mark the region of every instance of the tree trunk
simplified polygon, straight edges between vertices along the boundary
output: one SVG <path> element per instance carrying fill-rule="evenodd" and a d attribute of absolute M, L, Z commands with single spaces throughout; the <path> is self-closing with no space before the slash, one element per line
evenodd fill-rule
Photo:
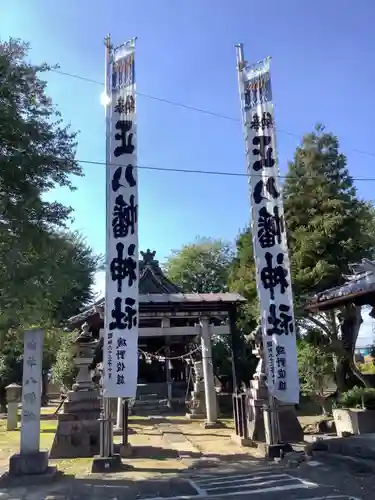
<path fill-rule="evenodd" d="M 335 380 L 337 387 L 338 393 L 341 394 L 345 392 L 348 389 L 346 379 L 346 372 L 347 372 L 345 364 L 345 359 L 341 359 L 335 354 L 333 357 L 335 372 Z"/>
<path fill-rule="evenodd" d="M 323 416 L 328 416 L 330 412 L 329 413 L 328 406 L 329 406 L 327 401 L 325 397 L 323 395 L 319 394 L 314 394 L 316 395 L 313 395 L 312 399 L 316 401 L 316 403 L 320 406 L 321 410 Z"/>
<path fill-rule="evenodd" d="M 371 387 L 371 385 L 356 367 L 354 351 L 360 328 L 363 321 L 361 314 L 361 307 L 356 306 L 353 304 L 347 304 L 344 309 L 341 316 L 341 335 L 343 350 L 348 371 L 352 373 L 365 387 Z"/>

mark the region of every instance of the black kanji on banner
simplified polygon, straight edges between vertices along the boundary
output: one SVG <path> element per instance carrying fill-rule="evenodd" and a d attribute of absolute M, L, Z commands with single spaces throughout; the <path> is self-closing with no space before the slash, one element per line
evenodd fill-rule
<path fill-rule="evenodd" d="M 114 307 L 111 312 L 111 316 L 115 320 L 109 323 L 109 330 L 113 330 L 117 329 L 124 330 L 126 329 L 131 330 L 132 328 L 137 326 L 137 311 L 135 307 L 136 303 L 135 299 L 130 297 L 123 299 L 120 297 L 116 297 L 114 301 Z"/>
<path fill-rule="evenodd" d="M 114 238 L 123 238 L 128 236 L 129 232 L 134 235 L 137 218 L 138 207 L 135 203 L 135 198 L 133 194 L 129 198 L 129 203 L 125 202 L 123 195 L 116 196 L 115 204 L 113 210 L 113 216 L 112 220 L 113 234 Z"/>
<path fill-rule="evenodd" d="M 264 191 L 272 197 L 270 198 L 276 199 L 280 196 L 280 192 L 276 189 L 276 181 L 274 177 L 269 177 L 266 182 L 259 180 L 255 186 L 253 192 L 253 197 L 255 204 L 259 204 L 263 199 L 267 199 L 267 194 L 265 197 L 263 194 Z"/>
<path fill-rule="evenodd" d="M 261 119 L 257 112 L 252 115 L 252 119 L 250 125 L 250 129 L 255 130 L 257 133 L 260 129 L 264 130 L 265 129 L 269 129 L 273 128 L 273 121 L 272 114 L 269 112 L 263 112 L 262 117 Z"/>
<path fill-rule="evenodd" d="M 133 134 L 131 131 L 133 122 L 129 120 L 118 120 L 116 123 L 115 128 L 121 132 L 115 134 L 115 139 L 121 142 L 121 145 L 116 147 L 113 154 L 116 158 L 124 154 L 132 154 L 135 148 L 136 147 L 132 144 Z"/>
<path fill-rule="evenodd" d="M 279 207 L 275 206 L 273 209 L 273 214 L 269 213 L 266 207 L 262 207 L 259 211 L 258 226 L 258 232 L 257 234 L 260 246 L 263 248 L 272 248 L 276 243 L 281 244 L 281 236 L 284 230 L 283 217 L 280 217 L 279 211 Z"/>
<path fill-rule="evenodd" d="M 267 329 L 267 335 L 284 335 L 293 334 L 294 332 L 293 318 L 290 312 L 290 306 L 283 304 L 279 304 L 279 312 L 275 304 L 271 304 L 269 308 L 269 315 L 267 319 L 268 323 L 272 327 Z"/>
<path fill-rule="evenodd" d="M 110 269 L 111 275 L 113 281 L 117 281 L 117 290 L 120 294 L 122 291 L 122 286 L 123 280 L 128 279 L 127 287 L 132 287 L 137 278 L 136 273 L 137 264 L 134 253 L 136 248 L 134 244 L 129 245 L 127 248 L 127 256 L 124 256 L 125 245 L 120 242 L 116 244 L 117 256 L 113 259 L 110 265 Z"/>
<path fill-rule="evenodd" d="M 128 187 L 120 183 L 123 172 L 125 170 L 125 180 L 128 186 L 132 187 L 136 186 L 136 181 L 134 177 L 134 169 L 133 165 L 129 164 L 125 167 L 118 167 L 114 173 L 112 179 L 111 186 L 113 192 L 117 192 L 121 187 Z"/>
<path fill-rule="evenodd" d="M 135 100 L 133 96 L 132 95 L 128 95 L 125 100 L 122 96 L 118 99 L 116 104 L 114 108 L 114 111 L 119 114 L 123 114 L 123 113 L 127 114 L 134 113 L 135 111 Z"/>
<path fill-rule="evenodd" d="M 266 252 L 265 257 L 266 262 L 266 266 L 261 270 L 260 277 L 262 283 L 264 288 L 270 290 L 270 297 L 273 301 L 275 297 L 275 289 L 278 285 L 280 288 L 280 293 L 284 294 L 289 285 L 288 281 L 286 279 L 288 272 L 283 266 L 284 257 L 283 253 L 279 253 L 276 258 L 277 265 L 273 268 L 273 257 L 270 252 Z"/>
<path fill-rule="evenodd" d="M 272 142 L 272 138 L 269 136 L 264 136 L 263 135 L 254 137 L 252 143 L 256 147 L 252 150 L 253 156 L 258 156 L 261 158 L 253 163 L 253 168 L 255 171 L 259 171 L 266 167 L 267 168 L 273 168 L 276 162 L 273 156 L 273 149 L 271 146 Z"/>

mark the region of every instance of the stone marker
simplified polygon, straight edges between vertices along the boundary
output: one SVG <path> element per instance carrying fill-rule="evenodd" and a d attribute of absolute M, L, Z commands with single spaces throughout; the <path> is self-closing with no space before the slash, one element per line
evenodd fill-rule
<path fill-rule="evenodd" d="M 7 411 L 7 431 L 12 431 L 17 429 L 18 423 L 18 405 L 21 399 L 21 388 L 18 384 L 12 383 L 6 387 Z"/>
<path fill-rule="evenodd" d="M 39 329 L 35 329 L 24 332 L 24 351 L 23 374 L 22 400 L 20 453 L 12 455 L 9 462 L 9 475 L 41 474 L 47 472 L 48 468 L 48 451 L 39 451 L 40 441 L 40 424 L 41 402 L 42 374 L 43 331 Z"/>

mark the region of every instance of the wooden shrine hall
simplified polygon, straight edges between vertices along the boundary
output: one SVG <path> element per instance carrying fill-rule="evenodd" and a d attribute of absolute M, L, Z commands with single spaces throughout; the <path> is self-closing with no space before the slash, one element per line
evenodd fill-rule
<path fill-rule="evenodd" d="M 139 356 L 138 389 L 150 390 L 170 400 L 185 401 L 189 371 L 186 361 L 178 358 L 202 344 L 196 336 L 209 338 L 213 335 L 227 335 L 234 332 L 236 321 L 236 312 L 239 305 L 245 302 L 244 298 L 236 293 L 186 294 L 164 275 L 155 256 L 155 251 L 141 252 L 142 259 L 139 263 L 140 270 L 139 289 Z M 90 331 L 94 338 L 100 338 L 103 325 L 104 297 L 67 321 L 71 329 L 80 329 L 84 323 L 88 324 Z M 167 361 L 164 358 L 176 358 Z"/>

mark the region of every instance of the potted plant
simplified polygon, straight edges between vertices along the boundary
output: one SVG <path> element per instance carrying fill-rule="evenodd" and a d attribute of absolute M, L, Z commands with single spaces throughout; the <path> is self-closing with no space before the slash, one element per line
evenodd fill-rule
<path fill-rule="evenodd" d="M 375 389 L 371 388 L 354 387 L 354 388 L 342 394 L 334 404 L 332 411 L 336 427 L 337 436 L 341 437 L 347 435 L 356 435 L 366 433 L 371 433 L 375 432 Z"/>

